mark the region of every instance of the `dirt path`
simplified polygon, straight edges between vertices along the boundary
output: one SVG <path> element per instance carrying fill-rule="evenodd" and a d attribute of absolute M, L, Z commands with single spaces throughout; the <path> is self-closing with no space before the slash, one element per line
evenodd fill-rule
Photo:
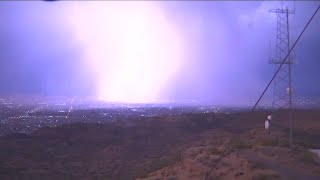
<path fill-rule="evenodd" d="M 320 178 L 320 176 L 317 176 L 303 173 L 303 172 L 296 171 L 296 170 L 286 166 L 282 164 L 269 159 L 263 157 L 258 154 L 252 150 L 247 149 L 245 150 L 240 151 L 240 155 L 249 160 L 257 163 L 262 164 L 267 168 L 279 173 L 280 176 L 285 179 L 295 180 L 319 180 Z"/>

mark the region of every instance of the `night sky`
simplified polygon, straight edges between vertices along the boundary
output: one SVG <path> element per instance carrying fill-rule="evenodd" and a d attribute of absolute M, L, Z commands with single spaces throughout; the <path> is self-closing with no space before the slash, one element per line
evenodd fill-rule
<path fill-rule="evenodd" d="M 222 1 L 209 1 L 197 2 L 193 1 L 177 2 L 155 1 L 154 4 L 168 21 L 176 28 L 183 41 L 184 53 L 182 63 L 178 72 L 166 84 L 161 86 L 161 95 L 157 96 L 157 100 L 165 99 L 172 102 L 189 101 L 196 101 L 206 103 L 233 104 L 244 104 L 257 99 L 274 73 L 274 67 L 267 63 L 275 48 L 276 18 L 274 14 L 268 13 L 268 9 L 278 7 L 279 3 L 275 1 L 246 1 L 242 2 Z M 0 3 L 0 95 L 33 95 L 54 96 L 58 95 L 69 96 L 95 96 L 97 85 L 94 69 L 88 68 L 87 63 L 91 61 L 86 59 L 86 50 L 90 44 L 81 43 L 79 35 L 75 35 L 74 24 L 67 20 L 70 16 L 74 2 L 46 2 L 42 1 L 32 2 L 9 1 Z M 295 62 L 293 69 L 293 92 L 295 97 L 320 97 L 319 69 L 320 65 L 320 15 L 318 13 L 294 50 Z M 306 23 L 319 4 L 317 1 L 297 1 L 296 6 L 296 14 L 290 17 L 291 45 L 296 39 Z M 168 44 L 172 43 L 170 38 L 167 38 Z M 293 3 L 286 2 L 291 8 Z M 170 66 L 170 60 L 166 63 Z M 162 72 L 164 76 L 167 72 Z M 267 95 L 271 94 L 271 90 Z"/>

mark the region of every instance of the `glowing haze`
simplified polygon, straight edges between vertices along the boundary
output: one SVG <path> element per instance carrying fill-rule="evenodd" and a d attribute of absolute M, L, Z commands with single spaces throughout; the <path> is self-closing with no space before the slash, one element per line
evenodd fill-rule
<path fill-rule="evenodd" d="M 98 99 L 111 102 L 140 103 L 150 103 L 166 101 L 165 93 L 166 89 L 178 73 L 183 61 L 183 46 L 182 39 L 174 26 L 165 15 L 155 4 L 157 2 L 121 2 L 112 1 L 108 2 L 77 2 L 74 6 L 71 20 L 75 34 L 80 43 L 84 46 L 86 64 L 94 74 L 94 78 L 96 85 L 96 95 Z"/>
<path fill-rule="evenodd" d="M 61 96 L 88 98 L 94 96 L 100 100 L 133 103 L 164 103 L 209 104 L 246 106 L 255 102 L 274 73 L 274 66 L 268 64 L 268 59 L 274 55 L 276 32 L 276 15 L 267 11 L 280 6 L 280 2 L 272 1 L 236 1 L 117 1 L 58 1 L 54 2 L 36 1 L 0 1 L 0 96 L 33 95 L 54 97 Z M 320 85 L 314 83 L 319 75 L 319 34 L 319 18 L 315 18 L 297 46 L 294 54 L 297 64 L 292 67 L 294 96 L 308 96 L 314 98 L 319 98 Z M 302 2 L 296 2 L 296 14 L 290 17 L 290 39 L 295 40 L 317 6 L 317 2 Z M 272 100 L 272 87 L 265 98 Z"/>

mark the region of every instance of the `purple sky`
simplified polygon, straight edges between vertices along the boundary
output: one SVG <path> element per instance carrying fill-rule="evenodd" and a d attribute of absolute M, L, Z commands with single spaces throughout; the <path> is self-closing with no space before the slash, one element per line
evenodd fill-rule
<path fill-rule="evenodd" d="M 246 1 L 242 2 L 222 1 L 204 1 L 166 2 L 157 1 L 156 4 L 165 16 L 178 30 L 183 38 L 185 53 L 184 65 L 180 67 L 180 72 L 169 82 L 165 88 L 164 98 L 177 102 L 194 100 L 205 103 L 222 104 L 244 104 L 251 101 L 256 100 L 274 73 L 274 67 L 268 64 L 268 59 L 272 52 L 269 42 L 274 46 L 276 30 L 276 19 L 273 14 L 268 13 L 268 9 L 277 7 L 277 1 Z M 24 2 L 14 1 L 12 2 L 0 2 L 0 94 L 4 95 L 27 94 L 81 96 L 94 95 L 96 85 L 92 71 L 87 69 L 84 60 L 86 46 L 78 41 L 71 24 L 66 23 L 66 17 L 71 10 L 71 2 Z M 295 96 L 320 97 L 320 86 L 318 82 L 320 62 L 320 14 L 318 14 L 309 27 L 294 51 L 296 64 L 293 69 L 293 87 Z M 290 18 L 292 44 L 320 2 L 313 1 L 305 2 L 299 0 L 296 4 L 296 14 Z M 266 94 L 270 95 L 271 91 Z"/>

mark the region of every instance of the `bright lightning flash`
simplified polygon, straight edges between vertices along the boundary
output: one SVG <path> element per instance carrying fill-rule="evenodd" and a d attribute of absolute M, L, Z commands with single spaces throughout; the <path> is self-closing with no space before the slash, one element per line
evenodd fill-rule
<path fill-rule="evenodd" d="M 135 103 L 154 103 L 164 101 L 165 92 L 170 84 L 178 73 L 182 63 L 183 57 L 183 46 L 182 39 L 178 31 L 161 10 L 155 6 L 155 2 L 139 1 L 140 2 L 120 1 L 93 2 L 87 1 L 75 3 L 72 19 L 75 34 L 78 39 L 84 46 L 87 66 L 93 70 L 97 86 L 96 91 L 97 97 L 101 100 L 116 102 Z"/>

